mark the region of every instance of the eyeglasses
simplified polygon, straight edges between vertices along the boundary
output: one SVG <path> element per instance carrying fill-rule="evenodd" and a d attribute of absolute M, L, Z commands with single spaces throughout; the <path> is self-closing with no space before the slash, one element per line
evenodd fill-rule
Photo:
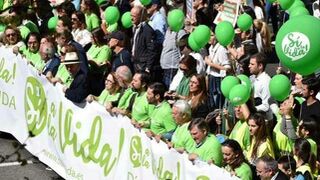
<path fill-rule="evenodd" d="M 5 35 L 7 36 L 5 37 L 16 36 L 16 33 L 10 33 Z"/>

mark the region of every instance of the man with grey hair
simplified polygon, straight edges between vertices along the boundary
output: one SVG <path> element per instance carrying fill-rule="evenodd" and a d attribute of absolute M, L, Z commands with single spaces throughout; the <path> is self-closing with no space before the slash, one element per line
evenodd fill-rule
<path fill-rule="evenodd" d="M 56 52 L 54 46 L 51 42 L 48 42 L 40 46 L 40 55 L 45 64 L 44 68 L 43 68 L 41 73 L 46 76 L 48 80 L 51 80 L 56 74 L 58 70 L 58 68 L 60 64 L 60 60 L 55 54 Z"/>
<path fill-rule="evenodd" d="M 256 170 L 257 176 L 259 176 L 261 180 L 289 180 L 289 179 L 283 172 L 278 169 L 278 164 L 276 160 L 269 156 L 263 156 L 259 158 L 258 157 L 256 164 Z"/>
<path fill-rule="evenodd" d="M 174 147 L 178 152 L 182 153 L 185 151 L 190 152 L 190 151 L 194 144 L 194 140 L 189 132 L 188 127 L 191 120 L 191 107 L 186 100 L 177 100 L 173 105 L 172 110 L 172 114 L 175 121 L 178 126 L 172 136 L 172 140 L 168 143 L 168 147 L 170 148 Z"/>
<path fill-rule="evenodd" d="M 124 65 L 120 66 L 116 69 L 116 73 L 117 80 L 122 89 L 121 88 L 119 99 L 111 104 L 106 105 L 106 110 L 112 114 L 117 114 L 128 115 L 131 111 L 133 102 L 131 100 L 134 96 L 136 94 L 130 86 L 130 84 L 132 80 L 132 72 L 127 66 Z"/>

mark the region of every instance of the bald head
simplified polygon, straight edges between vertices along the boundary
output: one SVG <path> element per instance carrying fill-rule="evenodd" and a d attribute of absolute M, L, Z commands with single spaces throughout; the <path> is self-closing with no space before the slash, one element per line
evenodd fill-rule
<path fill-rule="evenodd" d="M 49 42 L 47 42 L 43 44 L 40 47 L 40 54 L 42 59 L 46 61 L 50 59 L 54 56 L 55 52 L 55 49 L 53 43 Z"/>
<path fill-rule="evenodd" d="M 131 17 L 134 25 L 138 25 L 145 20 L 144 15 L 143 17 L 143 12 L 144 8 L 140 6 L 134 6 L 131 10 Z"/>
<path fill-rule="evenodd" d="M 131 71 L 127 66 L 123 65 L 124 66 L 119 66 L 116 70 L 116 75 L 118 78 L 119 83 L 122 87 L 130 83 L 132 79 L 132 73 Z"/>

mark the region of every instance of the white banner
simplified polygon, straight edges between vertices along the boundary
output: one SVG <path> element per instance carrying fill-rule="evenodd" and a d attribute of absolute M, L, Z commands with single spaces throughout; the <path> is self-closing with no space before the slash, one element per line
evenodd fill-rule
<path fill-rule="evenodd" d="M 61 84 L 54 86 L 41 76 L 19 56 L 16 56 L 4 48 L 0 48 L 0 113 L 2 117 L 0 121 L 0 130 L 13 134 L 21 143 L 26 143 L 26 148 L 65 179 L 87 179 L 91 180 L 106 179 L 127 179 L 131 180 L 152 179 L 174 179 L 178 180 L 191 179 L 195 180 L 220 179 L 237 179 L 224 170 L 213 165 L 209 165 L 203 162 L 194 165 L 189 161 L 186 154 L 179 154 L 175 150 L 167 148 L 166 144 L 149 139 L 144 133 L 133 127 L 127 117 L 112 117 L 105 111 L 104 107 L 96 103 L 75 105 L 64 97 Z"/>

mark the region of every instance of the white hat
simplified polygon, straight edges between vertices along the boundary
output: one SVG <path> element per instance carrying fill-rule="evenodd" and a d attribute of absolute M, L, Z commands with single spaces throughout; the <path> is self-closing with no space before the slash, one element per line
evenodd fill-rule
<path fill-rule="evenodd" d="M 61 63 L 66 65 L 70 64 L 74 64 L 81 63 L 79 60 L 78 56 L 76 52 L 67 52 L 65 56 L 64 61 Z"/>

